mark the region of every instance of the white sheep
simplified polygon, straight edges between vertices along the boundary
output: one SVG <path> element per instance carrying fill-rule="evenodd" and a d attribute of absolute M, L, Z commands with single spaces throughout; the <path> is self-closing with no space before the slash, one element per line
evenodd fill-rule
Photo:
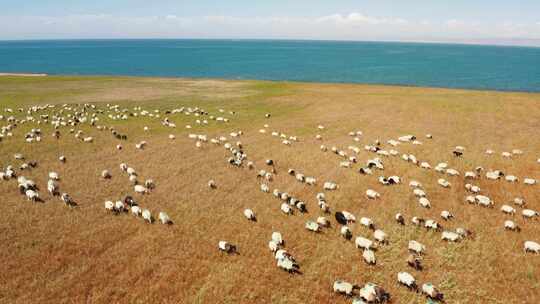
<path fill-rule="evenodd" d="M 442 210 L 440 216 L 445 220 L 449 220 L 453 218 L 454 217 L 453 214 L 446 210 Z"/>
<path fill-rule="evenodd" d="M 148 189 L 145 187 L 141 185 L 135 185 L 134 187 L 134 191 L 137 193 L 142 194 L 146 194 L 148 193 Z"/>
<path fill-rule="evenodd" d="M 276 242 L 274 240 L 270 240 L 268 244 L 268 246 L 270 250 L 270 251 L 275 253 L 280 247 L 280 245 Z"/>
<path fill-rule="evenodd" d="M 371 303 L 384 303 L 390 301 L 390 294 L 378 286 L 372 283 L 366 283 L 363 288 L 360 289 L 359 294 L 360 298 L 354 298 L 352 304 L 365 304 L 366 302 Z"/>
<path fill-rule="evenodd" d="M 114 207 L 114 211 L 119 212 L 123 212 L 125 207 L 124 203 L 121 201 L 116 201 Z"/>
<path fill-rule="evenodd" d="M 60 197 L 60 198 L 65 205 L 69 207 L 73 207 L 77 206 L 77 203 L 75 203 L 69 194 L 65 193 L 61 193 L 63 194 Z"/>
<path fill-rule="evenodd" d="M 135 145 L 136 149 L 141 150 L 143 150 L 147 144 L 147 142 L 146 141 L 142 141 L 140 142 Z M 198 140 L 197 143 L 200 143 Z"/>
<path fill-rule="evenodd" d="M 396 222 L 402 225 L 405 225 L 405 220 L 402 214 L 401 213 L 397 213 L 395 216 L 395 218 Z"/>
<path fill-rule="evenodd" d="M 525 178 L 524 180 L 524 184 L 529 185 L 535 185 L 537 182 L 537 180 L 532 178 Z"/>
<path fill-rule="evenodd" d="M 229 243 L 225 241 L 219 241 L 218 244 L 218 249 L 229 254 L 232 254 L 237 252 L 237 250 L 236 246 Z"/>
<path fill-rule="evenodd" d="M 50 179 L 58 181 L 59 179 L 59 174 L 55 172 L 49 172 L 49 175 L 48 175 Z"/>
<path fill-rule="evenodd" d="M 134 168 L 130 167 L 127 167 L 126 170 L 125 170 L 128 175 L 134 175 L 136 176 L 137 174 Z"/>
<path fill-rule="evenodd" d="M 517 182 L 518 180 L 518 178 L 516 176 L 512 175 L 507 175 L 506 177 L 505 175 L 505 180 L 508 182 Z"/>
<path fill-rule="evenodd" d="M 377 192 L 371 189 L 369 189 L 366 191 L 366 195 L 368 199 L 376 199 L 380 197 L 380 194 Z"/>
<path fill-rule="evenodd" d="M 416 136 L 412 135 L 405 135 L 398 138 L 398 140 L 402 142 L 409 142 L 415 140 L 416 140 Z"/>
<path fill-rule="evenodd" d="M 317 232 L 321 231 L 320 230 L 320 225 L 315 222 L 311 221 L 307 221 L 305 225 L 305 228 L 310 231 Z"/>
<path fill-rule="evenodd" d="M 280 208 L 282 212 L 288 215 L 292 214 L 293 212 L 292 208 L 286 203 L 282 203 Z"/>
<path fill-rule="evenodd" d="M 313 177 L 306 177 L 305 180 L 306 184 L 311 185 L 311 186 L 316 184 L 316 179 Z"/>
<path fill-rule="evenodd" d="M 540 253 L 540 244 L 536 242 L 532 241 L 526 241 L 524 244 L 524 251 L 527 252 Z"/>
<path fill-rule="evenodd" d="M 367 175 L 371 175 L 372 174 L 372 170 L 370 168 L 366 167 L 365 168 L 363 167 L 361 168 L 360 168 L 358 172 L 361 174 Z"/>
<path fill-rule="evenodd" d="M 144 184 L 147 189 L 155 189 L 156 185 L 155 187 L 155 182 L 151 179 L 147 179 Z"/>
<path fill-rule="evenodd" d="M 132 215 L 137 216 L 141 216 L 142 214 L 142 209 L 138 206 L 133 206 L 132 205 L 131 210 Z"/>
<path fill-rule="evenodd" d="M 374 229 L 374 223 L 372 219 L 365 217 L 361 217 L 359 223 L 360 221 L 360 224 L 371 229 Z"/>
<path fill-rule="evenodd" d="M 339 187 L 338 186 L 336 183 L 330 182 L 325 182 L 323 186 L 324 190 L 335 190 Z"/>
<path fill-rule="evenodd" d="M 299 271 L 299 266 L 294 260 L 287 258 L 283 258 L 285 259 L 278 259 L 277 262 L 277 266 L 282 269 L 290 273 L 300 272 Z"/>
<path fill-rule="evenodd" d="M 524 199 L 520 197 L 515 197 L 517 198 L 514 198 L 513 202 L 514 204 L 519 206 L 523 206 L 525 205 L 525 201 Z"/>
<path fill-rule="evenodd" d="M 243 213 L 246 218 L 247 219 L 251 221 L 256 221 L 256 217 L 254 212 L 252 211 L 254 210 L 249 209 L 245 209 Z"/>
<path fill-rule="evenodd" d="M 282 236 L 280 232 L 273 232 L 271 236 L 272 241 L 276 242 L 279 245 L 283 245 L 284 242 Z"/>
<path fill-rule="evenodd" d="M 454 232 L 448 231 L 443 231 L 442 234 L 441 239 L 446 241 L 455 242 L 459 241 L 461 238 L 460 234 Z"/>
<path fill-rule="evenodd" d="M 426 248 L 424 245 L 414 240 L 410 240 L 408 244 L 408 250 L 414 252 L 418 254 L 422 254 L 425 252 Z"/>
<path fill-rule="evenodd" d="M 393 175 L 394 176 L 389 176 L 387 179 L 388 184 L 392 185 L 396 184 L 400 184 L 401 182 L 401 178 L 399 176 Z"/>
<path fill-rule="evenodd" d="M 451 185 L 447 180 L 440 178 L 442 179 L 438 179 L 437 183 L 441 186 L 445 188 L 449 188 Z"/>
<path fill-rule="evenodd" d="M 426 198 L 424 197 L 420 197 L 419 199 L 419 203 L 422 207 L 430 209 L 431 207 L 430 201 Z"/>
<path fill-rule="evenodd" d="M 465 201 L 469 203 L 469 204 L 473 204 L 476 203 L 476 200 L 474 196 L 470 195 L 468 196 L 466 196 Z"/>
<path fill-rule="evenodd" d="M 368 249 L 376 248 L 374 242 L 366 238 L 359 236 L 355 239 L 355 244 L 357 248 Z"/>
<path fill-rule="evenodd" d="M 347 211 L 341 211 L 341 212 L 348 223 L 351 223 L 356 222 L 356 217 L 351 213 Z"/>
<path fill-rule="evenodd" d="M 338 293 L 343 294 L 347 296 L 352 296 L 355 289 L 359 289 L 359 287 L 348 282 L 340 280 L 336 280 L 333 284 L 333 289 L 335 293 Z"/>
<path fill-rule="evenodd" d="M 434 220 L 429 219 L 425 221 L 424 226 L 425 228 L 429 229 L 438 230 L 440 227 L 440 225 Z"/>
<path fill-rule="evenodd" d="M 456 233 L 462 238 L 464 238 L 472 235 L 472 232 L 470 230 L 463 228 L 459 227 L 457 228 L 456 229 Z"/>
<path fill-rule="evenodd" d="M 435 288 L 433 284 L 430 283 L 426 283 L 422 285 L 422 293 L 427 296 L 427 297 L 436 301 L 442 302 L 444 298 L 444 295 Z"/>
<path fill-rule="evenodd" d="M 150 211 L 148 209 L 144 209 L 142 212 L 142 218 L 146 221 L 151 224 L 153 222 L 153 218 Z"/>
<path fill-rule="evenodd" d="M 296 202 L 295 206 L 299 211 L 303 213 L 307 211 L 305 202 L 301 201 L 297 201 L 299 202 Z M 325 227 L 329 227 L 330 223 L 329 221 L 324 218 L 320 217 L 319 216 L 318 221 L 323 221 L 323 224 L 320 224 Z M 292 200 L 291 201 L 292 203 Z"/>
<path fill-rule="evenodd" d="M 534 210 L 529 209 L 525 209 L 523 210 L 522 211 L 522 216 L 525 218 L 531 218 L 538 217 L 540 213 Z"/>
<path fill-rule="evenodd" d="M 422 218 L 420 218 L 415 216 L 411 218 L 411 221 L 414 225 L 419 226 L 420 226 L 426 221 Z"/>
<path fill-rule="evenodd" d="M 477 193 L 481 192 L 480 186 L 479 188 L 478 186 L 467 183 L 466 185 L 465 183 L 465 188 L 469 191 L 473 193 Z"/>
<path fill-rule="evenodd" d="M 294 257 L 285 250 L 283 249 L 278 249 L 275 253 L 274 257 L 275 257 L 276 260 L 284 259 L 288 259 L 292 261 L 295 261 Z"/>
<path fill-rule="evenodd" d="M 105 179 L 110 179 L 112 177 L 109 171 L 107 170 L 103 170 L 101 173 L 101 177 Z"/>
<path fill-rule="evenodd" d="M 475 197 L 475 201 L 480 205 L 485 207 L 489 207 L 493 206 L 494 203 L 493 202 L 489 197 L 481 195 L 476 195 Z"/>
<path fill-rule="evenodd" d="M 423 161 L 425 162 L 421 162 L 420 167 L 424 169 L 431 169 L 431 165 L 427 162 Z"/>
<path fill-rule="evenodd" d="M 48 191 L 51 195 L 55 196 L 59 195 L 59 187 L 55 180 L 50 179 L 49 181 L 48 179 L 47 188 Z"/>
<path fill-rule="evenodd" d="M 446 169 L 448 166 L 448 164 L 446 163 L 440 163 L 435 167 L 435 171 L 442 173 L 444 173 Z"/>
<path fill-rule="evenodd" d="M 504 228 L 507 230 L 516 231 L 520 231 L 520 227 L 514 222 L 510 220 L 506 220 L 504 223 Z"/>
<path fill-rule="evenodd" d="M 486 178 L 492 180 L 497 180 L 504 176 L 504 173 L 498 170 L 494 170 L 496 171 L 490 171 L 486 172 Z"/>
<path fill-rule="evenodd" d="M 345 226 L 342 226 L 340 230 L 340 232 L 341 236 L 348 240 L 350 240 L 352 237 L 352 233 L 349 227 Z"/>
<path fill-rule="evenodd" d="M 515 215 L 516 210 L 512 207 L 508 205 L 502 205 L 500 210 L 504 213 L 513 215 L 514 213 Z"/>
<path fill-rule="evenodd" d="M 365 262 L 369 265 L 374 265 L 376 264 L 376 260 L 374 252 L 372 250 L 366 249 L 368 250 L 364 250 L 362 255 L 364 259 Z"/>
<path fill-rule="evenodd" d="M 468 179 L 476 179 L 477 177 L 476 173 L 471 171 L 467 171 L 466 173 L 465 171 L 465 178 Z"/>
<path fill-rule="evenodd" d="M 160 211 L 158 217 L 162 224 L 166 225 L 167 224 L 171 224 L 173 223 L 168 214 L 162 211 L 161 213 Z"/>
<path fill-rule="evenodd" d="M 409 288 L 410 289 L 415 289 L 417 288 L 415 278 L 410 274 L 406 272 L 399 272 L 397 276 L 397 279 L 399 283 Z"/>
<path fill-rule="evenodd" d="M 347 168 L 351 168 L 351 162 L 347 161 L 341 161 L 340 163 L 340 167 Z"/>
<path fill-rule="evenodd" d="M 111 201 L 105 201 L 105 209 L 108 211 L 114 211 L 114 207 L 115 207 L 114 203 Z"/>
<path fill-rule="evenodd" d="M 318 222 L 316 223 L 320 225 L 318 226 L 325 227 L 329 227 L 330 225 L 330 223 L 328 219 L 322 216 L 321 216 L 319 217 L 318 217 L 316 222 Z"/>
<path fill-rule="evenodd" d="M 36 191 L 29 189 L 25 191 L 25 194 L 27 198 L 29 201 L 33 201 L 35 202 L 40 200 L 39 193 Z"/>
<path fill-rule="evenodd" d="M 459 171 L 458 171 L 454 169 L 447 169 L 446 172 L 449 176 L 458 176 L 460 175 Z"/>
<path fill-rule="evenodd" d="M 378 229 L 374 231 L 373 235 L 375 240 L 380 243 L 383 244 L 388 243 L 387 236 L 387 234 L 383 231 L 379 229 Z"/>
<path fill-rule="evenodd" d="M 426 193 L 422 190 L 418 188 L 416 188 L 413 190 L 413 194 L 418 197 L 426 197 Z"/>

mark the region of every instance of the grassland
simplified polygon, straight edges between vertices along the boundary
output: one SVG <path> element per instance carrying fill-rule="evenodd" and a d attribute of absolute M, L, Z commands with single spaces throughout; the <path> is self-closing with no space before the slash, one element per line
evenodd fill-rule
<path fill-rule="evenodd" d="M 519 233 L 505 231 L 500 205 L 518 196 L 526 198 L 528 208 L 540 210 L 540 187 L 481 179 L 474 182 L 497 203 L 493 210 L 465 204 L 464 177 L 447 177 L 453 188 L 444 190 L 435 183 L 441 174 L 412 166 L 397 157 L 386 158 L 384 175 L 400 175 L 405 183 L 387 188 L 377 182 L 378 175 L 362 176 L 354 169 L 340 168 L 337 155 L 319 151 L 319 144 L 345 149 L 350 145 L 364 146 L 379 138 L 382 142 L 406 134 L 416 134 L 424 145 L 398 145 L 399 153 L 411 153 L 433 165 L 444 161 L 462 173 L 477 166 L 502 170 L 519 177 L 540 178 L 540 136 L 540 94 L 514 93 L 363 85 L 111 77 L 0 77 L 0 108 L 25 108 L 32 105 L 92 103 L 104 109 L 107 104 L 163 110 L 197 106 L 217 115 L 222 108 L 231 122 L 223 124 L 196 125 L 194 116 L 167 115 L 179 127 L 172 129 L 162 126 L 160 120 L 147 117 L 114 122 L 103 115 L 99 124 L 112 126 L 129 136 L 122 152 L 114 149 L 118 141 L 109 133 L 84 125 L 77 127 L 96 139 L 93 144 L 83 144 L 63 129 L 60 141 L 51 138 L 52 126 L 39 125 L 45 135 L 41 143 L 25 144 L 22 136 L 37 125 L 21 124 L 0 143 L 0 167 L 20 164 L 12 158 L 17 151 L 39 162 L 39 167 L 23 174 L 41 184 L 44 204 L 30 204 L 19 194 L 15 181 L 0 182 L 0 259 L 0 303 L 347 303 L 351 300 L 332 293 L 332 282 L 339 278 L 356 283 L 375 282 L 391 293 L 394 303 L 425 303 L 425 298 L 396 284 L 398 271 L 411 271 L 420 283 L 431 281 L 443 291 L 448 303 L 540 303 L 540 256 L 522 252 L 523 240 L 540 241 L 540 221 L 513 217 L 523 230 Z M 339 236 L 337 224 L 317 235 L 304 230 L 304 223 L 321 215 L 314 199 L 324 180 L 338 182 L 340 189 L 326 194 L 332 210 L 349 210 L 357 216 L 370 216 L 389 236 L 390 244 L 377 251 L 377 266 L 365 266 L 359 250 Z M 270 186 L 293 194 L 307 202 L 309 213 L 287 217 L 279 211 L 279 200 L 260 191 L 255 171 L 231 167 L 226 162 L 226 149 L 208 144 L 199 150 L 187 136 L 190 132 L 215 137 L 242 129 L 241 140 L 250 159 L 261 169 L 267 157 L 276 160 L 278 173 Z M 173 226 L 149 225 L 128 215 L 114 216 L 104 211 L 103 202 L 132 193 L 132 186 L 117 166 L 126 161 L 145 178 L 152 178 L 158 186 L 150 195 L 135 197 L 139 203 L 155 213 L 165 210 L 175 222 Z M 394 213 L 439 220 L 441 210 L 451 210 L 456 219 L 442 223 L 446 230 L 462 226 L 474 231 L 475 238 L 454 244 L 440 241 L 440 233 L 393 223 Z M 267 245 L 272 230 L 283 233 L 288 251 L 298 259 L 303 275 L 290 275 L 278 269 Z M 60 172 L 62 191 L 68 192 L 80 205 L 72 210 L 45 193 L 48 171 Z M 412 271 L 405 263 L 407 242 L 414 238 L 427 246 L 423 272 Z M 434 208 L 420 208 L 407 185 L 412 178 L 423 183 Z M 285 173 L 291 167 L 319 179 L 316 188 L 300 184 Z M 298 136 L 301 141 L 285 147 L 278 138 L 257 131 L 267 123 L 270 130 Z M 217 241 L 224 239 L 237 245 L 241 254 L 229 257 L 217 251 Z M 504 160 L 499 152 L 522 148 L 524 155 Z M 248 222 L 241 213 L 246 207 L 256 211 L 258 222 Z M 381 193 L 379 201 L 367 201 L 364 193 L 369 187 Z M 451 150 L 458 144 L 467 148 L 463 158 L 452 157 Z M 347 132 L 361 129 L 365 135 L 355 144 Z M 351 226 L 354 235 L 372 236 L 357 223 Z M 114 176 L 109 182 L 100 178 L 100 172 L 108 168 Z M 358 157 L 361 164 L 375 155 L 362 150 Z M 142 152 L 133 146 L 143 139 L 149 144 Z M 212 191 L 206 185 L 213 178 L 219 187 Z M 487 148 L 497 151 L 493 156 L 483 154 Z M 59 155 L 67 156 L 67 164 L 58 162 Z M 323 135 L 323 142 L 314 139 L 317 133 Z M 432 141 L 424 138 L 426 133 L 434 134 Z M 177 140 L 168 140 L 168 134 L 176 134 Z M 322 132 L 316 128 L 320 123 L 326 127 Z M 15 112 L 20 119 L 26 114 Z"/>

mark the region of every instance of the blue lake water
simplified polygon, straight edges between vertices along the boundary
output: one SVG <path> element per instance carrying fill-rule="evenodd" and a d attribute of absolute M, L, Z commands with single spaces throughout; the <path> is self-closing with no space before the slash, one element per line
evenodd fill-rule
<path fill-rule="evenodd" d="M 0 41 L 0 72 L 41 73 L 68 75 L 108 75 L 163 76 L 303 81 L 316 82 L 335 82 L 389 84 L 440 87 L 540 92 L 540 48 L 467 45 L 376 42 L 298 41 L 270 40 L 52 40 L 48 41 Z"/>

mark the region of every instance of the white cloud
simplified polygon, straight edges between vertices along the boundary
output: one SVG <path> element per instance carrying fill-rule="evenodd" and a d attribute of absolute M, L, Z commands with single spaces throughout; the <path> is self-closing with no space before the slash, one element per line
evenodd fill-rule
<path fill-rule="evenodd" d="M 314 39 L 373 40 L 438 41 L 452 41 L 459 42 L 483 39 L 540 39 L 540 22 L 527 24 L 508 21 L 496 23 L 483 23 L 455 18 L 448 20 L 409 20 L 396 16 L 373 16 L 357 12 L 346 14 L 333 14 L 314 17 L 265 16 L 244 17 L 220 15 L 191 17 L 178 16 L 173 14 L 158 16 L 120 16 L 105 14 L 89 14 L 58 16 L 0 16 L 0 39 L 76 38 L 269 38 Z"/>
<path fill-rule="evenodd" d="M 367 24 L 371 25 L 388 24 L 392 25 L 399 24 L 406 24 L 408 21 L 401 18 L 381 18 L 369 16 L 360 13 L 354 12 L 344 16 L 340 14 L 335 14 L 321 17 L 316 19 L 316 21 L 321 22 L 333 22 L 337 24 Z"/>
<path fill-rule="evenodd" d="M 463 22 L 457 19 L 451 19 L 446 21 L 446 26 L 451 27 L 449 28 L 454 28 L 459 26 L 463 24 Z"/>

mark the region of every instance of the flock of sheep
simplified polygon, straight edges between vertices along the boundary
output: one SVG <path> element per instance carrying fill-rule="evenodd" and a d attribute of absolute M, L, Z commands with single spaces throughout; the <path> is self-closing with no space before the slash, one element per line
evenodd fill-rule
<path fill-rule="evenodd" d="M 345 210 L 333 210 L 325 192 L 339 191 L 340 186 L 332 181 L 320 182 L 317 177 L 304 175 L 301 170 L 290 168 L 279 168 L 278 161 L 268 158 L 260 167 L 250 160 L 240 140 L 245 132 L 238 131 L 212 138 L 205 134 L 188 134 L 188 139 L 193 140 L 196 151 L 209 146 L 222 146 L 226 150 L 225 160 L 228 165 L 235 168 L 244 168 L 259 181 L 260 191 L 274 197 L 278 203 L 275 211 L 291 217 L 296 213 L 306 213 L 311 204 L 289 192 L 272 187 L 273 178 L 283 169 L 291 179 L 308 187 L 317 187 L 321 190 L 314 199 L 321 215 L 305 223 L 306 233 L 318 233 L 337 223 L 341 236 L 361 251 L 363 260 L 369 265 L 377 265 L 376 253 L 379 248 L 393 245 L 389 235 L 369 217 L 356 217 L 352 212 Z M 33 128 L 29 132 L 15 136 L 17 128 L 24 125 L 53 127 L 51 137 L 60 140 L 62 136 L 74 136 L 83 144 L 91 144 L 98 140 L 79 129 L 83 126 L 90 126 L 100 131 L 108 130 L 119 141 L 126 141 L 128 136 L 101 122 L 131 120 L 142 117 L 160 120 L 163 128 L 176 128 L 170 117 L 177 115 L 193 116 L 197 124 L 206 125 L 211 122 L 219 124 L 229 122 L 229 118 L 213 115 L 199 108 L 180 108 L 168 111 L 158 110 L 146 110 L 141 107 L 123 108 L 118 105 L 108 105 L 101 107 L 92 104 L 70 105 L 35 105 L 25 109 L 4 109 L 5 115 L 1 115 L 0 145 L 8 145 L 10 140 L 21 140 L 30 145 L 38 144 L 46 135 L 38 128 Z M 431 164 L 412 154 L 400 154 L 397 150 L 399 146 L 425 144 L 413 135 L 405 135 L 395 139 L 390 139 L 384 144 L 378 140 L 361 148 L 355 146 L 353 142 L 360 142 L 363 134 L 360 130 L 348 133 L 353 143 L 345 149 L 320 145 L 320 152 L 335 154 L 337 165 L 344 168 L 358 167 L 357 173 L 365 176 L 378 175 L 377 181 L 385 188 L 404 183 L 400 175 L 384 176 L 386 158 L 395 157 L 424 170 L 432 170 Z M 465 172 L 460 172 L 443 161 L 432 167 L 441 175 L 434 183 L 445 189 L 459 187 L 458 182 L 465 181 L 465 189 L 470 194 L 463 198 L 465 203 L 491 209 L 496 203 L 475 182 L 482 178 L 489 180 L 503 180 L 509 183 L 521 183 L 534 188 L 538 182 L 535 177 L 519 177 L 503 173 L 502 169 L 485 169 L 479 166 Z M 105 210 L 116 215 L 129 213 L 149 223 L 155 222 L 151 211 L 137 204 L 135 196 L 150 195 L 156 184 L 151 178 L 142 181 L 134 168 L 122 163 L 118 167 L 133 186 L 133 195 L 127 195 L 118 200 L 108 200 L 104 202 Z M 406 249 L 410 254 L 403 266 L 412 268 L 396 273 L 397 282 L 407 288 L 421 292 L 432 301 L 444 301 L 443 293 L 429 281 L 419 284 L 412 273 L 422 270 L 422 257 L 429 251 L 426 246 L 415 240 L 410 240 Z M 7 164 L 0 173 L 0 179 L 5 181 L 16 180 L 22 197 L 34 202 L 41 202 L 45 199 L 40 193 L 40 186 L 26 176 L 31 175 L 31 169 L 39 165 L 36 161 L 27 160 L 25 155 L 18 153 L 14 155 L 15 164 Z M 361 286 L 337 278 L 332 286 L 334 292 L 353 297 L 353 303 L 381 303 L 389 301 L 391 296 L 383 287 L 369 281 Z M 463 226 L 453 230 L 444 229 L 437 219 L 412 216 L 408 219 L 400 212 L 394 217 L 396 226 L 411 224 L 440 234 L 440 239 L 447 242 L 459 242 L 471 239 L 474 233 Z M 285 239 L 279 231 L 272 231 L 268 246 L 277 267 L 293 274 L 301 274 L 300 263 L 285 248 Z M 510 217 L 518 213 L 517 207 L 525 220 L 533 221 L 538 219 L 540 212 L 525 207 L 525 199 L 517 197 L 509 203 L 500 205 L 500 211 Z M 50 171 L 46 188 L 51 197 L 56 197 L 70 207 L 77 207 L 76 200 L 69 194 L 61 191 L 61 179 L 58 173 Z M 411 179 L 408 183 L 411 192 L 421 207 L 429 209 L 433 205 L 422 183 Z M 299 137 L 270 130 L 266 123 L 258 132 L 277 138 L 283 145 L 289 146 L 301 143 Z M 219 250 L 228 254 L 236 254 L 240 251 L 237 245 L 222 239 L 217 245 Z M 523 240 L 524 252 L 540 253 L 540 244 L 533 240 Z M 359 235 L 354 238 L 350 226 L 356 222 L 370 232 L 371 236 Z M 247 207 L 242 214 L 246 219 L 256 225 L 257 219 L 256 211 Z M 509 231 L 520 231 L 521 227 L 510 218 L 504 221 L 504 228 Z M 466 158 L 466 148 L 458 146 L 448 153 L 453 157 Z M 373 189 L 367 189 L 364 196 L 369 200 L 381 200 L 381 194 Z M 162 224 L 174 224 L 167 212 L 159 211 L 158 218 Z M 440 221 L 452 221 L 454 216 L 451 210 L 443 210 L 440 214 Z M 516 157 L 525 152 L 515 149 L 509 152 L 501 152 L 503 158 Z M 208 180 L 208 187 L 213 191 L 219 191 L 216 180 Z M 113 178 L 111 172 L 105 169 L 98 178 L 107 179 Z M 144 150 L 150 142 L 142 141 L 135 144 L 136 149 Z M 362 149 L 371 156 L 364 162 L 359 160 Z M 58 161 L 66 164 L 66 156 L 60 155 Z M 323 136 L 318 133 L 314 140 L 323 142 Z M 433 136 L 427 133 L 425 141 L 433 141 Z M 320 124 L 317 128 L 320 134 L 326 128 Z M 124 145 L 118 144 L 115 149 L 122 150 Z M 492 155 L 495 151 L 487 150 L 485 155 Z M 462 177 L 451 182 L 447 178 Z M 167 137 L 173 141 L 176 137 L 172 134 Z M 151 130 L 147 127 L 143 127 L 144 133 Z M 266 114 L 267 119 L 271 119 L 271 114 Z M 192 125 L 185 125 L 188 131 Z"/>
<path fill-rule="evenodd" d="M 377 284 L 369 282 L 362 287 L 339 279 L 334 282 L 333 287 L 334 292 L 353 297 L 353 303 L 382 303 L 390 300 L 390 294 Z M 376 265 L 376 248 L 389 245 L 388 235 L 381 229 L 376 229 L 374 221 L 367 217 L 360 217 L 358 223 L 373 231 L 373 240 L 362 236 L 357 236 L 354 241 L 355 247 L 362 250 L 362 257 L 367 265 Z M 483 194 L 480 188 L 472 183 L 482 177 L 485 168 L 479 166 L 462 174 L 467 182 L 464 188 L 472 194 L 463 198 L 467 203 L 489 208 L 495 204 L 487 195 Z M 434 219 L 426 219 L 414 216 L 409 220 L 413 225 L 440 232 L 442 241 L 457 242 L 472 238 L 473 232 L 465 228 L 457 227 L 455 231 L 443 230 L 442 225 Z M 291 273 L 301 273 L 299 265 L 292 255 L 283 249 L 283 240 L 280 232 L 273 232 L 269 245 L 270 251 L 274 254 L 278 267 Z M 357 171 L 363 175 L 373 175 L 375 170 L 383 171 L 385 169 L 383 157 L 400 156 L 395 149 L 385 150 L 379 140 L 371 145 L 365 145 L 365 150 L 378 156 L 365 162 L 365 166 L 361 166 Z M 419 288 L 413 275 L 405 270 L 396 274 L 398 283 L 412 290 L 420 290 L 430 301 L 443 301 L 444 295 L 430 282 L 423 283 Z M 331 220 L 325 215 L 331 212 L 324 192 L 320 192 L 315 196 L 322 214 L 315 220 L 308 220 L 304 226 L 307 231 L 317 233 L 331 225 Z M 271 193 L 281 202 L 280 209 L 285 215 L 291 215 L 295 212 L 306 212 L 306 203 L 289 193 L 274 189 Z M 422 256 L 426 251 L 426 246 L 415 240 L 410 240 L 407 248 L 410 254 L 405 263 L 415 270 L 422 270 Z M 226 144 L 225 148 L 233 155 L 227 161 L 234 166 L 241 167 L 245 164 L 246 169 L 254 169 L 254 163 L 247 160 L 247 155 L 243 152 L 241 143 L 237 142 L 236 146 Z M 334 213 L 335 220 L 340 226 L 341 236 L 348 240 L 352 239 L 352 232 L 348 225 L 357 222 L 356 216 L 348 211 L 342 210 Z M 256 177 L 261 180 L 260 190 L 270 194 L 270 185 L 276 173 L 276 162 L 268 158 L 265 163 L 267 167 L 257 172 Z M 347 148 L 352 151 L 352 155 L 334 146 L 330 150 L 340 158 L 339 167 L 350 168 L 359 161 L 357 157 L 361 149 L 352 145 Z M 427 209 L 431 208 L 431 203 L 421 183 L 415 180 L 410 180 L 409 185 L 420 206 Z M 519 182 L 518 177 L 511 175 L 506 175 L 500 170 L 489 170 L 484 173 L 487 180 L 503 179 L 510 183 Z M 521 213 L 524 219 L 533 220 L 539 217 L 538 211 L 527 209 L 523 198 L 517 197 L 511 202 L 522 208 Z M 395 140 L 391 139 L 386 142 L 392 147 L 404 144 L 423 145 L 414 135 L 404 135 Z M 288 168 L 287 172 L 298 181 L 309 186 L 317 185 L 316 177 L 308 177 L 294 169 Z M 427 161 L 419 161 L 415 155 L 404 153 L 401 157 L 404 161 L 429 171 L 432 167 Z M 446 162 L 436 164 L 434 170 L 442 175 L 453 177 L 462 175 L 459 171 L 449 167 Z M 380 175 L 377 182 L 385 186 L 400 184 L 403 180 L 398 176 L 386 176 Z M 270 135 L 282 138 L 282 144 L 287 145 L 298 142 L 298 138 L 274 131 Z M 523 243 L 524 252 L 540 253 L 540 244 L 529 240 Z M 219 249 L 228 253 L 237 253 L 237 246 L 222 240 L 219 244 Z M 339 185 L 331 181 L 325 181 L 322 186 L 323 191 L 332 191 L 339 189 Z M 513 231 L 520 231 L 519 226 L 511 219 L 504 221 L 504 228 Z M 365 191 L 366 199 L 377 200 L 382 196 L 372 188 Z M 439 217 L 444 221 L 451 221 L 455 216 L 448 210 L 443 210 Z M 455 157 L 463 157 L 466 148 L 457 145 L 451 154 Z M 503 203 L 500 210 L 506 214 L 514 216 L 516 209 Z M 442 176 L 436 182 L 440 187 L 451 188 L 452 184 Z M 257 221 L 253 209 L 245 209 L 244 216 L 251 221 Z M 503 152 L 501 156 L 507 158 L 522 154 L 521 150 L 516 149 L 511 152 Z M 537 179 L 526 177 L 522 179 L 525 185 L 532 186 L 537 185 Z M 406 225 L 405 217 L 398 212 L 395 216 L 396 224 Z M 348 133 L 356 142 L 360 141 L 361 131 Z M 265 134 L 269 126 L 265 124 L 258 132 Z M 329 150 L 324 144 L 319 149 L 325 153 Z M 317 134 L 314 139 L 323 140 L 322 135 Z M 486 150 L 486 154 L 493 155 L 493 150 Z M 434 137 L 427 133 L 426 138 L 430 140 Z M 319 125 L 318 130 L 324 130 L 325 126 Z M 193 134 L 192 139 L 199 138 Z M 230 133 L 235 137 L 239 135 Z"/>

